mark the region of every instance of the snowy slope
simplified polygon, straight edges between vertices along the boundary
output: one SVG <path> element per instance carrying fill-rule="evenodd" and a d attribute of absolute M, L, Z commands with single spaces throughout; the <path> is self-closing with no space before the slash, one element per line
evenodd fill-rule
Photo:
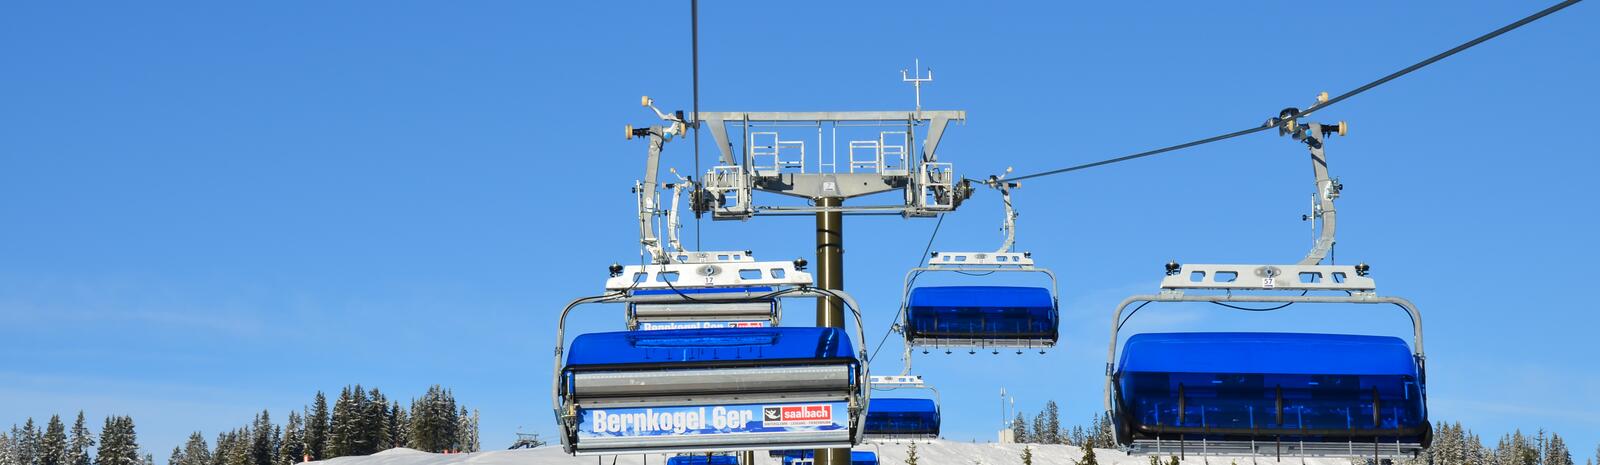
<path fill-rule="evenodd" d="M 603 456 L 597 463 L 596 457 L 572 457 L 553 446 L 532 450 L 494 451 L 466 454 L 435 454 L 406 449 L 393 449 L 369 456 L 339 458 L 312 463 L 320 465 L 586 465 L 599 463 L 605 465 L 630 465 L 665 464 L 664 455 Z M 1020 456 L 1024 446 L 1020 444 L 975 443 L 936 440 L 917 442 L 918 465 L 1021 465 Z M 1031 445 L 1034 465 L 1074 465 L 1083 455 L 1077 447 L 1057 445 Z M 876 451 L 883 465 L 901 465 L 905 461 L 907 442 L 870 441 L 855 449 Z M 1149 459 L 1143 456 L 1128 456 L 1116 451 L 1096 450 L 1097 460 L 1101 465 L 1148 465 Z M 1191 457 L 1183 463 L 1193 465 L 1245 465 L 1253 463 L 1250 458 L 1207 457 Z M 1343 459 L 1319 458 L 1304 460 L 1305 465 L 1348 465 L 1350 461 Z M 764 452 L 759 452 L 757 460 L 776 465 L 778 460 L 768 458 Z M 1300 465 L 1301 459 L 1286 457 L 1284 463 Z M 1256 464 L 1276 463 L 1269 458 L 1256 458 Z"/>

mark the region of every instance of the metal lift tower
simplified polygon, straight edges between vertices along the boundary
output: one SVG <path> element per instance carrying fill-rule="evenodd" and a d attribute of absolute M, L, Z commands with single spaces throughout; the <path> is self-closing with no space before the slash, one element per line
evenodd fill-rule
<path fill-rule="evenodd" d="M 691 200 L 697 216 L 709 213 L 717 220 L 746 220 L 759 215 L 814 215 L 816 226 L 816 287 L 843 291 L 843 215 L 899 215 L 903 217 L 931 217 L 954 210 L 971 194 L 971 187 L 955 176 L 952 164 L 939 161 L 937 149 L 950 122 L 965 122 L 965 110 L 922 110 L 920 98 L 920 85 L 932 81 L 931 69 L 925 77 L 914 69 L 909 77 L 903 69 L 902 80 L 914 84 L 917 102 L 912 111 L 702 112 L 693 115 L 693 124 L 710 131 L 719 153 L 717 165 L 707 172 Z M 838 298 L 818 299 L 816 322 L 818 326 L 845 327 L 844 307 Z M 848 465 L 851 456 L 847 449 L 818 450 L 816 465 Z M 846 200 L 896 191 L 902 193 L 899 203 L 845 205 Z M 762 203 L 754 196 L 759 191 L 800 199 L 805 203 Z"/>

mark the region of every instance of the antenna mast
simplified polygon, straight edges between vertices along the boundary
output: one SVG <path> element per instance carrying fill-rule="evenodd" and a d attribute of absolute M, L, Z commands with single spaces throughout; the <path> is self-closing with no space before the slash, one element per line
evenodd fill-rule
<path fill-rule="evenodd" d="M 920 59 L 914 59 L 914 66 L 910 71 L 908 76 L 908 70 L 902 69 L 901 72 L 903 82 L 908 82 L 913 84 L 915 93 L 915 109 L 920 120 L 921 103 L 920 102 L 920 87 L 923 82 L 933 82 L 933 76 L 931 68 L 927 69 L 927 76 L 923 78 L 920 74 Z"/>

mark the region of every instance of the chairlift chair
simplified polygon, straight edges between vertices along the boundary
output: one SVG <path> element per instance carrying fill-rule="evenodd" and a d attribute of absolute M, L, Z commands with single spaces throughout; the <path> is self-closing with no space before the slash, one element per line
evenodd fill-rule
<path fill-rule="evenodd" d="M 908 351 L 913 347 L 1044 348 L 1055 346 L 1059 336 L 1059 304 L 1055 275 L 1048 269 L 1035 266 L 1031 252 L 1013 252 L 1016 213 L 1012 206 L 1010 191 L 1019 184 L 1005 181 L 1003 176 L 989 178 L 986 184 L 999 191 L 1005 207 L 1005 217 L 1002 227 L 1005 237 L 1001 247 L 994 252 L 934 252 L 928 265 L 912 269 L 906 276 L 902 304 L 902 330 L 906 338 Z M 949 286 L 916 286 L 916 279 L 929 272 L 946 272 L 968 275 L 1001 272 L 1039 273 L 1049 278 L 1049 287 L 1030 287 L 983 285 Z"/>
<path fill-rule="evenodd" d="M 866 415 L 864 435 L 870 439 L 926 439 L 939 437 L 941 418 L 939 390 L 925 384 L 920 376 L 871 376 L 871 388 L 876 390 L 924 389 L 932 392 L 933 398 L 899 397 L 876 396 Z"/>
<path fill-rule="evenodd" d="M 1330 134 L 1345 134 L 1346 125 L 1297 124 L 1298 111 L 1291 108 L 1268 122 L 1310 147 L 1317 189 L 1313 212 L 1306 218 L 1322 224 L 1317 243 L 1302 261 L 1293 265 L 1222 265 L 1169 263 L 1158 294 L 1136 295 L 1123 300 L 1114 313 L 1106 369 L 1106 407 L 1117 443 L 1130 453 L 1287 456 L 1413 457 L 1431 445 L 1431 431 L 1426 408 L 1425 362 L 1421 318 L 1416 306 L 1404 298 L 1378 295 L 1367 265 L 1322 265 L 1334 245 L 1334 205 L 1342 186 L 1328 175 L 1323 139 Z M 1133 335 L 1119 348 L 1119 333 L 1128 318 L 1150 302 L 1250 303 L 1330 303 L 1394 305 L 1407 313 L 1412 323 L 1412 344 L 1398 338 L 1360 335 L 1289 333 L 1150 333 Z"/>
<path fill-rule="evenodd" d="M 859 442 L 869 398 L 867 353 L 854 347 L 849 332 L 841 328 L 779 327 L 643 330 L 582 334 L 565 344 L 566 318 L 576 306 L 598 303 L 638 303 L 689 302 L 697 295 L 717 295 L 700 291 L 768 287 L 775 289 L 761 298 L 800 297 L 840 297 L 855 317 L 854 340 L 865 340 L 855 299 L 844 292 L 810 288 L 811 278 L 796 262 L 750 262 L 678 263 L 616 267 L 604 295 L 573 300 L 563 311 L 559 320 L 552 399 L 565 451 L 582 455 L 669 452 L 689 452 L 848 447 Z M 759 274 L 739 272 L 759 269 Z"/>

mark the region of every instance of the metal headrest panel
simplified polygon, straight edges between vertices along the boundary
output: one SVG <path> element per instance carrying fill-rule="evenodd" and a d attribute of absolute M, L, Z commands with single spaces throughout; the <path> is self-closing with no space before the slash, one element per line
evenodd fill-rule
<path fill-rule="evenodd" d="M 1229 264 L 1183 264 L 1180 268 L 1162 279 L 1161 289 L 1267 290 L 1294 290 L 1369 291 L 1375 290 L 1376 282 L 1352 265 L 1251 265 Z"/>
<path fill-rule="evenodd" d="M 634 303 L 629 306 L 628 322 L 630 330 L 660 330 L 773 327 L 778 325 L 780 316 L 778 301 L 773 300 L 759 301 L 707 301 L 664 303 Z"/>
<path fill-rule="evenodd" d="M 814 281 L 810 274 L 800 269 L 794 262 L 780 261 L 730 261 L 714 263 L 677 263 L 623 266 L 621 273 L 607 279 L 605 287 L 608 292 L 624 291 L 636 293 L 641 290 L 663 290 L 668 292 L 681 291 L 687 293 L 689 289 L 766 286 L 778 287 L 811 285 Z"/>
<path fill-rule="evenodd" d="M 570 382 L 575 400 L 581 404 L 592 398 L 638 398 L 716 394 L 720 395 L 774 393 L 845 398 L 853 388 L 853 369 L 846 365 L 728 368 L 709 368 L 686 370 L 652 370 L 642 367 L 636 370 L 623 369 L 614 371 L 574 373 Z"/>

